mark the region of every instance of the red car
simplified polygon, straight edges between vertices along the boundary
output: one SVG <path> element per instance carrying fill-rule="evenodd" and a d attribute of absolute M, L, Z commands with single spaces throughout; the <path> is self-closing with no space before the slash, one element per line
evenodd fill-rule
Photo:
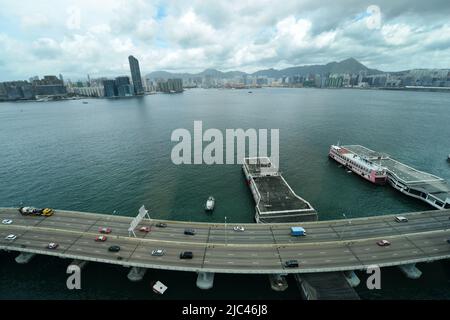
<path fill-rule="evenodd" d="M 382 247 L 387 246 L 389 246 L 391 243 L 389 241 L 385 240 L 381 240 L 377 242 L 377 245 Z"/>
<path fill-rule="evenodd" d="M 151 228 L 148 226 L 144 226 L 140 228 L 139 231 L 144 232 L 150 232 Z"/>
<path fill-rule="evenodd" d="M 107 237 L 102 235 L 103 236 L 97 236 L 95 239 L 95 241 L 103 242 L 107 240 Z"/>
<path fill-rule="evenodd" d="M 111 233 L 112 229 L 111 228 L 103 227 L 99 227 L 98 231 L 101 233 L 106 234 L 107 234 Z"/>

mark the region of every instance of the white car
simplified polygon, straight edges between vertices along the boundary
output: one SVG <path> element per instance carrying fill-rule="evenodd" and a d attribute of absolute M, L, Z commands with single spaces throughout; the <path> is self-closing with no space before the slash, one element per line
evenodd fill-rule
<path fill-rule="evenodd" d="M 395 216 L 395 221 L 400 223 L 404 222 L 408 222 L 408 219 L 406 217 L 402 216 L 397 216 L 396 218 Z"/>
<path fill-rule="evenodd" d="M 241 232 L 245 231 L 245 228 L 241 226 L 236 226 L 232 229 L 235 231 Z"/>
<path fill-rule="evenodd" d="M 9 234 L 9 235 L 5 237 L 5 240 L 11 240 L 11 241 L 16 239 L 17 237 L 17 236 L 13 234 Z"/>
<path fill-rule="evenodd" d="M 8 225 L 12 224 L 13 220 L 9 219 L 4 219 L 3 221 L 2 219 L 2 224 L 7 225 Z"/>

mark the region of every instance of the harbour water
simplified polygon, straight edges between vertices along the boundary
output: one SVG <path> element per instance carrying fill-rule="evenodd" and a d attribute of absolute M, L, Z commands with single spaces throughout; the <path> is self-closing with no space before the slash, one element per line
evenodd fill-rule
<path fill-rule="evenodd" d="M 259 89 L 250 94 L 244 90 L 212 90 L 193 89 L 174 95 L 153 95 L 140 98 L 120 100 L 89 99 L 89 105 L 78 101 L 0 103 L 0 207 L 17 206 L 21 203 L 56 208 L 134 216 L 142 204 L 149 208 L 151 216 L 163 219 L 224 222 L 225 216 L 228 222 L 253 222 L 254 203 L 239 165 L 174 165 L 171 161 L 171 132 L 180 127 L 192 132 L 194 120 L 203 120 L 203 128 L 232 129 L 280 129 L 280 168 L 289 185 L 318 211 L 320 220 L 346 218 L 427 210 L 431 208 L 388 187 L 376 186 L 345 171 L 327 157 L 329 145 L 339 141 L 343 144 L 360 144 L 389 154 L 397 160 L 450 181 L 450 163 L 446 161 L 450 148 L 450 95 L 446 93 L 362 90 L 280 89 Z M 15 265 L 13 254 L 0 253 L 0 298 L 81 299 L 109 298 L 114 299 L 180 299 L 191 298 L 214 299 L 300 299 L 294 279 L 289 277 L 289 289 L 283 293 L 271 291 L 267 276 L 216 275 L 213 290 L 203 291 L 195 287 L 196 275 L 191 273 L 158 271 L 149 270 L 141 283 L 131 283 L 126 279 L 127 269 L 99 264 L 89 264 L 82 274 L 82 291 L 66 290 L 66 268 L 68 261 L 47 257 L 37 257 L 26 265 Z M 396 267 L 382 270 L 382 291 L 369 291 L 363 287 L 367 275 L 359 273 L 363 282 L 357 290 L 363 299 L 450 299 L 450 263 L 444 262 L 417 265 L 424 272 L 420 280 L 408 280 Z M 156 296 L 149 287 L 152 280 L 160 280 L 170 287 L 164 296 Z M 204 214 L 204 203 L 210 194 L 217 200 L 213 215 Z"/>

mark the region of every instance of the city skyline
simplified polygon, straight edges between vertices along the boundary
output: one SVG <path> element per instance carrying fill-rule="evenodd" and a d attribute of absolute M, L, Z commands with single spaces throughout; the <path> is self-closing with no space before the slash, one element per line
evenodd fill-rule
<path fill-rule="evenodd" d="M 94 3 L 82 0 L 64 4 L 48 0 L 37 6 L 32 3 L 17 4 L 1 0 L 2 10 L 0 14 L 0 41 L 2 48 L 0 55 L 0 81 L 25 79 L 38 74 L 63 74 L 66 78 L 79 79 L 90 73 L 93 77 L 123 74 L 129 68 L 125 57 L 130 54 L 139 58 L 142 74 L 160 70 L 195 73 L 210 68 L 226 71 L 239 70 L 249 73 L 262 69 L 272 68 L 281 69 L 293 66 L 319 64 L 354 57 L 368 67 L 390 72 L 418 68 L 450 68 L 450 26 L 447 21 L 450 8 L 445 1 L 398 1 L 394 4 L 387 1 L 372 2 L 348 0 L 336 5 L 327 5 L 326 10 L 320 1 L 285 1 L 281 7 L 265 1 L 249 1 L 244 4 L 236 1 L 207 3 L 196 1 L 188 5 L 180 1 L 165 2 L 136 0 L 111 2 L 99 1 Z"/>

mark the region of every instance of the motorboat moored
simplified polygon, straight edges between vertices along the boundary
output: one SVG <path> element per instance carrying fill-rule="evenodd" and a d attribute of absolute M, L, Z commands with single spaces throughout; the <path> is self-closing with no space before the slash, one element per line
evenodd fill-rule
<path fill-rule="evenodd" d="M 214 197 L 210 196 L 206 202 L 205 209 L 207 211 L 213 211 L 215 206 L 215 201 Z"/>

